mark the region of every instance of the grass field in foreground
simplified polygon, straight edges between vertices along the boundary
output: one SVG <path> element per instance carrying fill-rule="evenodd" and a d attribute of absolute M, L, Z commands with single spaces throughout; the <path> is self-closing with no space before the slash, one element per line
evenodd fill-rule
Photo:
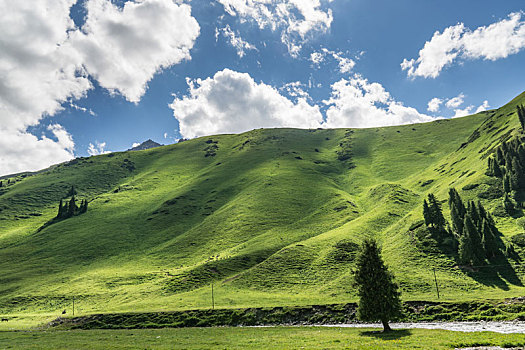
<path fill-rule="evenodd" d="M 142 330 L 110 330 L 31 332 L 0 332 L 0 348 L 13 349 L 161 349 L 246 349 L 254 348 L 277 349 L 451 349 L 472 346 L 488 346 L 517 347 L 525 345 L 525 335 L 484 332 L 467 333 L 437 330 L 397 330 L 388 334 L 383 334 L 370 329 L 331 328 L 323 327 L 277 327 L 275 328 L 197 328 Z"/>

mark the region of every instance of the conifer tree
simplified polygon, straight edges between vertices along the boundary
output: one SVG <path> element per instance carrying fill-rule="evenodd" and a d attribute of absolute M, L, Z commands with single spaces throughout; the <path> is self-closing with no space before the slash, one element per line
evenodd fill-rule
<path fill-rule="evenodd" d="M 58 218 L 62 218 L 64 213 L 63 211 L 64 207 L 63 208 L 63 203 L 62 198 L 59 203 L 59 205 L 58 212 L 56 217 Z"/>
<path fill-rule="evenodd" d="M 510 178 L 508 174 L 505 174 L 503 177 L 503 189 L 504 193 L 510 193 L 511 189 L 510 182 Z"/>
<path fill-rule="evenodd" d="M 452 225 L 453 229 L 456 233 L 461 234 L 463 231 L 463 219 L 460 215 L 455 202 L 454 204 L 452 201 L 450 210 Z"/>
<path fill-rule="evenodd" d="M 439 231 L 445 230 L 444 229 L 446 222 L 442 213 L 441 206 L 434 194 L 430 193 L 428 195 L 428 204 L 430 216 L 430 222 L 433 228 Z"/>
<path fill-rule="evenodd" d="M 468 206 L 467 212 L 470 219 L 476 228 L 478 228 L 479 227 L 481 222 L 480 217 L 478 210 L 475 205 L 473 201 L 469 201 Z"/>
<path fill-rule="evenodd" d="M 474 224 L 468 214 L 465 217 L 463 234 L 460 238 L 459 245 L 459 249 L 458 253 L 460 262 L 467 264 L 472 264 L 476 265 L 481 263 L 483 261 L 484 253 L 480 235 L 477 230 Z"/>
<path fill-rule="evenodd" d="M 503 200 L 503 205 L 506 211 L 509 215 L 513 214 L 515 210 L 514 204 L 508 195 L 508 193 L 505 193 Z"/>
<path fill-rule="evenodd" d="M 500 147 L 498 147 L 496 151 L 496 160 L 499 165 L 504 165 L 505 157 L 504 159 L 503 153 Z"/>
<path fill-rule="evenodd" d="M 400 299 L 400 292 L 392 274 L 385 265 L 381 257 L 380 251 L 375 241 L 367 238 L 363 243 L 359 252 L 356 258 L 356 269 L 354 272 L 354 278 L 355 284 L 359 298 L 358 309 L 358 318 L 364 321 L 382 321 L 385 333 L 391 330 L 388 322 L 400 316 L 402 309 Z"/>
<path fill-rule="evenodd" d="M 88 204 L 88 203 L 87 199 L 85 199 L 81 202 L 80 213 L 84 213 L 87 212 Z"/>
<path fill-rule="evenodd" d="M 77 208 L 75 200 L 75 198 L 76 197 L 72 196 L 69 202 L 67 216 L 70 217 L 74 216 L 75 215 L 78 208 Z"/>
<path fill-rule="evenodd" d="M 75 189 L 74 185 L 72 185 L 67 195 L 67 197 L 71 197 L 76 195 L 77 193 L 76 189 Z"/>
<path fill-rule="evenodd" d="M 460 263 L 465 264 L 472 264 L 472 262 L 474 258 L 474 253 L 468 236 L 462 234 L 459 239 L 458 253 L 459 261 Z"/>
<path fill-rule="evenodd" d="M 497 240 L 487 220 L 483 220 L 482 231 L 483 239 L 482 241 L 486 256 L 489 259 L 495 258 L 499 250 Z"/>

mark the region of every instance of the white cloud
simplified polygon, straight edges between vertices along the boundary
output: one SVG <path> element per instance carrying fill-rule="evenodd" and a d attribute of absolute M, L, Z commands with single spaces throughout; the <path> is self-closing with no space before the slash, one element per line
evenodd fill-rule
<path fill-rule="evenodd" d="M 298 97 L 295 103 L 283 96 L 274 88 L 263 83 L 256 83 L 249 74 L 226 69 L 216 73 L 212 78 L 191 80 L 187 79 L 189 87 L 189 94 L 181 98 L 175 98 L 170 106 L 179 122 L 181 135 L 185 138 L 192 138 L 198 136 L 221 133 L 235 133 L 247 131 L 255 128 L 284 127 L 310 128 L 319 127 L 322 121 L 322 115 L 318 106 L 312 106 L 302 97 Z"/>
<path fill-rule="evenodd" d="M 197 22 L 191 15 L 191 7 L 185 4 L 179 5 L 170 0 L 148 0 L 137 2 L 126 2 L 122 9 L 107 0 L 90 0 L 86 3 L 87 17 L 82 29 L 72 33 L 70 43 L 80 53 L 85 67 L 101 86 L 113 92 L 118 92 L 131 102 L 138 102 L 145 91 L 147 83 L 159 70 L 191 58 L 190 51 L 199 33 L 200 28 Z"/>
<path fill-rule="evenodd" d="M 340 72 L 343 73 L 348 73 L 352 70 L 355 65 L 355 61 L 351 59 L 344 57 L 342 52 L 327 51 L 327 53 L 331 54 L 333 58 L 337 60 L 339 67 Z"/>
<path fill-rule="evenodd" d="M 452 98 L 446 99 L 433 98 L 428 104 L 428 110 L 432 112 L 439 110 L 439 105 L 444 102 L 446 107 L 454 111 L 452 118 L 456 118 L 465 116 L 470 115 L 475 106 L 471 105 L 464 108 L 459 108 L 464 102 L 465 94 L 461 93 L 457 96 Z M 475 111 L 475 114 L 485 110 L 491 106 L 486 99 Z"/>
<path fill-rule="evenodd" d="M 359 128 L 395 125 L 426 122 L 436 119 L 424 114 L 419 113 L 416 109 L 404 106 L 401 102 L 395 101 L 380 83 L 370 83 L 359 75 L 355 75 L 349 79 L 342 79 L 332 85 L 332 94 L 329 100 L 323 102 L 330 107 L 326 110 L 326 122 L 323 126 L 332 128 L 343 127 L 354 127 Z"/>
<path fill-rule="evenodd" d="M 451 118 L 456 118 L 463 117 L 469 115 L 474 107 L 473 105 L 469 105 L 463 109 L 455 109 L 454 111 L 455 113 L 453 117 Z"/>
<path fill-rule="evenodd" d="M 62 126 L 55 124 L 48 127 L 48 128 L 57 140 L 54 140 L 42 135 L 40 139 L 33 135 L 24 131 L 0 129 L 0 175 L 16 173 L 24 171 L 33 171 L 41 169 L 48 166 L 53 163 L 58 163 L 72 159 L 74 157 L 73 153 L 74 145 L 72 138 Z"/>
<path fill-rule="evenodd" d="M 69 106 L 72 108 L 79 111 L 90 114 L 92 116 L 96 116 L 96 114 L 92 109 L 80 106 L 70 101 Z"/>
<path fill-rule="evenodd" d="M 488 100 L 484 100 L 482 104 L 483 105 L 478 106 L 478 107 L 475 112 L 476 113 L 483 112 L 481 111 L 486 111 L 490 106 L 488 102 Z"/>
<path fill-rule="evenodd" d="M 106 144 L 106 142 L 101 142 L 96 141 L 95 144 L 91 143 L 90 142 L 87 151 L 90 156 L 94 156 L 97 155 L 110 153 L 110 151 L 105 150 Z M 135 142 L 134 145 L 133 147 L 135 147 Z"/>
<path fill-rule="evenodd" d="M 525 23 L 522 19 L 523 12 L 510 13 L 507 18 L 486 26 L 479 27 L 473 31 L 465 27 L 463 23 L 448 27 L 442 33 L 436 31 L 430 41 L 426 42 L 417 59 L 404 59 L 401 65 L 402 70 L 406 70 L 409 77 L 414 77 L 418 76 L 436 78 L 444 67 L 451 64 L 459 58 L 468 59 L 474 59 L 497 60 L 519 52 L 525 48 Z"/>
<path fill-rule="evenodd" d="M 311 100 L 309 94 L 305 91 L 306 85 L 300 82 L 301 81 L 295 81 L 297 82 L 292 82 L 285 84 L 278 90 L 286 92 L 290 97 L 292 97 L 296 99 L 298 98 L 302 98 L 306 100 Z"/>
<path fill-rule="evenodd" d="M 237 133 L 257 128 L 286 127 L 308 128 L 325 127 L 370 127 L 414 123 L 431 121 L 435 119 L 397 101 L 378 83 L 371 83 L 357 74 L 348 80 L 342 79 L 332 85 L 332 94 L 330 99 L 323 102 L 328 106 L 325 122 L 318 106 L 308 104 L 309 97 L 303 89 L 304 85 L 299 82 L 285 84 L 281 89 L 297 101 L 292 101 L 281 94 L 274 88 L 263 83 L 257 83 L 247 74 L 226 69 L 216 73 L 212 78 L 191 80 L 187 79 L 189 87 L 188 95 L 180 98 L 176 97 L 170 106 L 179 122 L 181 135 L 185 138 L 221 133 Z"/>
<path fill-rule="evenodd" d="M 321 52 L 312 52 L 310 55 L 310 60 L 315 67 L 319 67 L 321 63 L 325 61 L 327 57 L 332 57 L 338 64 L 339 71 L 344 74 L 350 72 L 356 64 L 354 60 L 349 58 L 345 57 L 343 52 L 340 51 L 338 52 L 324 48 L 321 48 Z"/>
<path fill-rule="evenodd" d="M 61 103 L 70 98 L 81 98 L 91 86 L 77 52 L 66 45 L 69 39 L 68 32 L 74 29 L 74 23 L 69 17 L 69 9 L 74 0 L 50 1 L 0 1 L 0 47 L 2 47 L 0 58 L 0 114 L 0 127 L 17 130 L 23 130 L 30 125 L 36 125 L 44 114 L 52 115 L 62 109 Z"/>
<path fill-rule="evenodd" d="M 432 98 L 428 103 L 428 107 L 427 110 L 431 112 L 436 112 L 439 110 L 440 106 L 443 102 L 443 100 L 439 98 L 435 97 L 436 98 Z"/>
<path fill-rule="evenodd" d="M 170 0 L 147 0 L 126 3 L 122 8 L 117 8 L 108 0 L 87 0 L 85 4 L 87 11 L 86 21 L 82 28 L 77 28 L 69 15 L 71 7 L 77 0 L 42 0 L 38 1 L 0 1 L 0 78 L 0 135 L 11 142 L 11 147 L 0 147 L 0 174 L 23 170 L 17 163 L 18 152 L 7 151 L 12 148 L 26 149 L 35 157 L 33 163 L 20 161 L 31 169 L 35 169 L 33 165 L 45 166 L 73 157 L 72 150 L 61 147 L 60 142 L 47 138 L 38 138 L 28 133 L 26 128 L 38 124 L 44 116 L 52 116 L 63 109 L 62 104 L 67 103 L 73 108 L 80 107 L 71 102 L 84 96 L 92 88 L 91 77 L 97 80 L 101 86 L 111 91 L 120 93 L 130 101 L 137 102 L 145 91 L 147 83 L 158 70 L 190 58 L 189 51 L 199 33 L 199 26 L 192 16 L 189 5 L 178 5 Z M 31 149 L 42 149 L 38 152 L 30 152 Z"/>
<path fill-rule="evenodd" d="M 315 67 L 319 67 L 322 62 L 323 62 L 325 58 L 323 53 L 321 52 L 312 52 L 310 55 L 310 60 Z"/>
<path fill-rule="evenodd" d="M 331 9 L 323 10 L 319 0 L 216 0 L 223 5 L 227 13 L 233 16 L 239 16 L 242 21 L 255 21 L 260 28 L 269 28 L 273 31 L 279 30 L 281 34 L 281 41 L 287 45 L 289 51 L 292 56 L 297 56 L 305 40 L 311 35 L 316 32 L 325 32 L 331 25 L 333 18 Z"/>
<path fill-rule="evenodd" d="M 447 108 L 452 109 L 456 108 L 463 104 L 465 95 L 462 93 L 459 94 L 459 95 L 453 98 L 447 100 L 447 101 L 445 104 Z"/>
<path fill-rule="evenodd" d="M 239 32 L 233 32 L 229 25 L 224 26 L 226 27 L 220 29 L 220 30 L 216 29 L 216 41 L 218 38 L 218 33 L 221 32 L 223 36 L 227 38 L 230 45 L 235 48 L 239 57 L 242 58 L 245 54 L 247 50 L 258 50 L 255 46 L 244 40 L 240 36 Z"/>

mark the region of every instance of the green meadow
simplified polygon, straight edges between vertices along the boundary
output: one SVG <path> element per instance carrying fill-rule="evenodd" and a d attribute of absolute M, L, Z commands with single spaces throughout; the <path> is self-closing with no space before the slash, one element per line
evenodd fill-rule
<path fill-rule="evenodd" d="M 375 237 L 382 246 L 384 259 L 401 287 L 403 300 L 437 300 L 435 284 L 439 283 L 440 301 L 460 301 L 510 298 L 525 294 L 524 240 L 518 239 L 525 230 L 522 214 L 501 215 L 501 199 L 492 195 L 497 185 L 495 178 L 486 175 L 488 157 L 500 143 L 521 132 L 515 106 L 525 103 L 525 93 L 501 108 L 466 117 L 423 124 L 364 129 L 260 129 L 236 135 L 208 136 L 144 151 L 114 153 L 70 161 L 33 174 L 19 174 L 4 178 L 0 193 L 0 314 L 9 321 L 0 323 L 0 330 L 29 328 L 63 315 L 71 316 L 74 298 L 76 314 L 203 309 L 212 307 L 211 285 L 215 308 L 231 308 L 314 305 L 357 301 L 351 277 L 355 247 L 365 237 Z M 513 259 L 504 257 L 483 266 L 468 269 L 458 266 L 453 256 L 419 240 L 412 229 L 422 220 L 422 201 L 432 191 L 443 204 L 445 219 L 450 220 L 446 193 L 453 186 L 465 200 L 480 200 L 493 216 L 506 244 L 512 244 L 517 254 Z M 275 343 L 278 349 L 292 341 L 285 332 L 304 337 L 306 346 L 346 347 L 353 346 L 358 330 L 281 328 L 275 329 L 219 329 L 206 331 L 210 338 L 202 341 L 220 342 L 239 332 L 247 346 L 256 332 L 265 332 L 285 343 Z M 66 199 L 71 186 L 75 186 L 77 200 L 87 199 L 90 207 L 86 213 L 53 223 L 60 199 Z M 7 333 L 20 344 L 39 337 L 61 348 L 58 333 Z M 463 338 L 455 334 L 429 331 L 427 339 L 440 338 L 444 347 Z M 158 331 L 161 337 L 189 337 L 199 330 Z M 126 333 L 98 331 L 100 339 L 116 336 L 132 341 Z M 378 348 L 387 340 L 369 336 L 358 338 Z M 391 340 L 402 347 L 412 347 L 409 336 Z M 333 331 L 342 334 L 341 343 L 334 343 Z M 67 333 L 81 341 L 86 332 Z M 479 333 L 480 344 L 489 338 Z M 315 336 L 316 331 L 326 335 L 326 339 Z M 410 331 L 417 335 L 428 331 Z"/>
<path fill-rule="evenodd" d="M 525 345 L 525 335 L 484 332 L 465 333 L 448 331 L 415 329 L 411 330 L 396 330 L 388 334 L 383 334 L 371 329 L 334 328 L 324 327 L 287 327 L 265 328 L 195 328 L 140 330 L 101 330 L 79 331 L 21 332 L 0 332 L 0 347 L 7 349 L 40 349 L 44 348 L 63 349 L 79 348 L 100 349 L 257 349 L 270 349 L 449 349 L 480 346 L 521 347 Z"/>

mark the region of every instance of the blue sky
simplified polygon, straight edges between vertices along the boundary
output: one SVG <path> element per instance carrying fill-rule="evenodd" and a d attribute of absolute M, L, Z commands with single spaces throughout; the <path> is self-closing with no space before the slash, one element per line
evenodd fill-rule
<path fill-rule="evenodd" d="M 37 169 L 78 156 L 124 150 L 149 138 L 166 145 L 179 139 L 218 133 L 239 132 L 260 127 L 363 127 L 402 124 L 471 114 L 479 110 L 497 108 L 525 90 L 525 15 L 522 1 L 461 1 L 275 0 L 270 2 L 251 0 L 177 1 L 167 0 L 145 0 L 133 2 L 101 0 L 40 0 L 33 6 L 0 0 L 0 48 L 0 74 L 4 79 L 0 89 L 0 174 Z"/>

